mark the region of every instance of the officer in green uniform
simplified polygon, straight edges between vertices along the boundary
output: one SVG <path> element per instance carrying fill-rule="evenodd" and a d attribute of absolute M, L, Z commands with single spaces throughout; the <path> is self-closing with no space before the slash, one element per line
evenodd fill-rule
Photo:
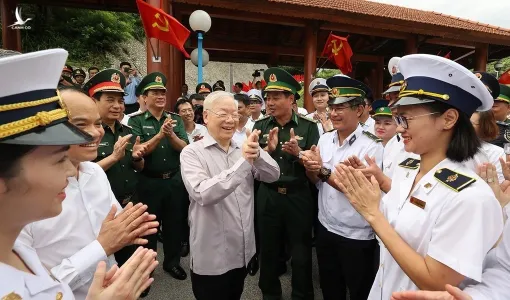
<path fill-rule="evenodd" d="M 163 233 L 164 257 L 163 269 L 176 279 L 183 280 L 187 278 L 187 274 L 180 265 L 180 256 L 182 227 L 184 215 L 182 206 L 185 189 L 180 173 L 180 152 L 188 143 L 187 135 L 181 117 L 177 114 L 165 112 L 166 98 L 166 77 L 161 73 L 156 72 L 146 75 L 136 89 L 147 106 L 147 110 L 131 117 L 128 124 L 132 127 L 133 134 L 140 137 L 142 143 L 147 146 L 144 167 L 139 180 L 139 192 L 143 197 L 141 201 L 148 205 L 148 212 L 156 215 L 163 225 Z M 157 250 L 157 235 L 148 236 L 149 243 L 146 247 Z"/>
<path fill-rule="evenodd" d="M 108 69 L 100 72 L 94 77 L 84 84 L 83 90 L 92 98 L 95 99 L 105 133 L 98 148 L 98 155 L 95 162 L 102 167 L 108 178 L 112 190 L 116 198 L 123 208 L 131 201 L 136 202 L 136 191 L 138 180 L 138 175 L 137 171 L 142 171 L 144 162 L 143 157 L 145 147 L 138 142 L 132 136 L 131 128 L 123 125 L 118 121 L 124 99 L 124 89 L 126 82 L 125 78 L 119 70 L 112 69 Z M 115 259 L 121 267 L 137 249 L 132 246 L 128 246 L 115 253 Z"/>
<path fill-rule="evenodd" d="M 319 134 L 316 122 L 296 114 L 292 109 L 295 93 L 301 89 L 299 83 L 287 72 L 278 68 L 269 68 L 263 73 L 267 85 L 264 91 L 268 116 L 256 122 L 253 129 L 261 130 L 260 146 L 265 150 L 278 162 L 281 171 L 280 180 L 271 184 L 261 183 L 257 195 L 256 203 L 257 207 L 258 226 L 260 231 L 260 250 L 261 258 L 259 286 L 263 294 L 263 299 L 281 299 L 282 293 L 279 277 L 278 263 L 281 251 L 282 234 L 289 245 L 292 259 L 292 299 L 313 299 L 311 238 L 313 214 L 313 205 L 307 178 L 300 156 L 301 151 L 310 149 L 312 145 L 316 145 L 319 139 Z"/>

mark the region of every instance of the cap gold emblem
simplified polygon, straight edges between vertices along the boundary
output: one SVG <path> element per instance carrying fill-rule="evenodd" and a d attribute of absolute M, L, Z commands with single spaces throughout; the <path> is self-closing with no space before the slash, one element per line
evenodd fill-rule
<path fill-rule="evenodd" d="M 475 73 L 475 76 L 479 79 L 483 78 L 481 77 L 483 76 L 479 73 Z"/>
<path fill-rule="evenodd" d="M 162 78 L 160 76 L 156 76 L 155 78 L 155 82 L 160 83 L 162 83 Z"/>
<path fill-rule="evenodd" d="M 201 85 L 200 89 L 205 89 L 205 85 Z"/>
<path fill-rule="evenodd" d="M 275 74 L 271 74 L 269 78 L 269 81 L 272 82 L 276 82 L 277 80 L 277 78 Z"/>
<path fill-rule="evenodd" d="M 384 108 L 382 107 L 378 110 L 382 112 L 384 111 Z"/>
<path fill-rule="evenodd" d="M 111 78 L 111 82 L 118 83 L 120 83 L 120 78 L 119 74 L 115 73 L 113 74 L 112 74 Z"/>
<path fill-rule="evenodd" d="M 63 293 L 62 292 L 58 292 L 56 295 L 56 300 L 62 300 L 63 298 Z"/>
<path fill-rule="evenodd" d="M 331 88 L 331 94 L 335 97 L 339 96 L 338 95 L 338 89 L 337 88 L 333 88 L 332 90 Z"/>
<path fill-rule="evenodd" d="M 11 292 L 11 293 L 7 295 L 2 297 L 1 300 L 21 300 L 22 298 L 21 296 L 13 292 Z"/>

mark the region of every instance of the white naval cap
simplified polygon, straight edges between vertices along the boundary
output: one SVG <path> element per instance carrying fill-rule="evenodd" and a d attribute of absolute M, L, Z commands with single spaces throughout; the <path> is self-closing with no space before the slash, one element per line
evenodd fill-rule
<path fill-rule="evenodd" d="M 0 58 L 0 81 L 2 85 L 0 92 L 0 142 L 11 144 L 38 145 L 66 145 L 87 143 L 93 140 L 91 136 L 83 132 L 68 122 L 68 113 L 57 90 L 62 70 L 69 53 L 63 49 L 51 49 Z"/>
<path fill-rule="evenodd" d="M 309 86 L 309 91 L 310 95 L 312 95 L 317 92 L 329 92 L 329 88 L 326 82 L 326 79 L 322 78 L 317 78 L 313 80 L 312 80 Z"/>
<path fill-rule="evenodd" d="M 247 94 L 251 101 L 252 100 L 257 100 L 263 103 L 263 101 L 262 92 L 260 90 L 256 89 L 250 89 L 247 93 Z"/>
<path fill-rule="evenodd" d="M 473 73 L 461 65 L 451 60 L 439 56 L 424 54 L 412 54 L 399 59 L 398 68 L 404 77 L 405 81 L 402 85 L 398 100 L 393 107 L 420 104 L 436 101 L 443 102 L 452 106 L 465 113 L 469 116 L 476 111 L 485 111 L 491 109 L 494 101 L 490 93 L 481 80 Z"/>

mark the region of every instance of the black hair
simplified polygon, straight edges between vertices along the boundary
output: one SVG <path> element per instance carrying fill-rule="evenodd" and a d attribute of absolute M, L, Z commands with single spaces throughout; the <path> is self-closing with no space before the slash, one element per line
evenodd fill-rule
<path fill-rule="evenodd" d="M 190 104 L 192 109 L 193 109 L 193 106 L 190 100 L 184 99 L 179 99 L 174 106 L 174 112 L 177 113 L 179 112 L 179 107 L 184 104 L 187 103 L 189 103 Z"/>
<path fill-rule="evenodd" d="M 98 67 L 92 66 L 88 68 L 88 70 L 89 74 L 91 70 L 97 70 L 99 73 L 99 71 Z"/>
<path fill-rule="evenodd" d="M 187 87 L 189 86 L 185 83 L 181 86 L 185 86 Z"/>
<path fill-rule="evenodd" d="M 239 82 L 237 82 L 236 81 L 235 86 L 241 89 L 243 88 L 243 84 Z"/>
<path fill-rule="evenodd" d="M 192 94 L 192 96 L 191 94 L 189 98 L 190 102 L 192 100 L 197 100 L 201 101 L 202 99 L 202 101 L 206 99 L 205 98 L 203 95 L 199 94 Z"/>
<path fill-rule="evenodd" d="M 3 153 L 0 157 L 0 178 L 10 179 L 18 175 L 20 170 L 19 165 L 20 160 L 26 155 L 34 150 L 39 146 L 28 145 L 24 145 L 8 144 L 0 143 L 0 153 Z"/>
<path fill-rule="evenodd" d="M 424 104 L 431 112 L 438 112 L 438 116 L 450 109 L 456 109 L 458 112 L 459 117 L 453 128 L 453 133 L 447 151 L 446 155 L 451 161 L 460 162 L 473 158 L 481 146 L 481 142 L 476 133 L 470 121 L 470 116 L 461 111 L 445 103 L 437 101 Z"/>
<path fill-rule="evenodd" d="M 247 108 L 250 104 L 250 100 L 249 97 L 245 94 L 239 93 L 234 95 L 234 99 L 238 101 L 238 102 L 242 102 Z"/>
<path fill-rule="evenodd" d="M 126 61 L 122 62 L 121 62 L 119 66 L 121 68 L 126 65 L 130 67 L 128 68 L 131 68 L 131 64 L 128 62 L 124 62 Z"/>

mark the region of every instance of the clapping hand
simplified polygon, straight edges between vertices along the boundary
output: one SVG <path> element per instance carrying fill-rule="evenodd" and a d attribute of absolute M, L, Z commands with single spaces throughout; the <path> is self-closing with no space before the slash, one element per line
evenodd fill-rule
<path fill-rule="evenodd" d="M 157 217 L 146 212 L 148 206 L 141 203 L 134 205 L 130 202 L 126 206 L 121 213 L 115 216 L 117 209 L 115 205 L 112 205 L 112 208 L 103 222 L 97 239 L 105 251 L 108 256 L 116 252 L 125 246 L 133 244 L 142 245 L 146 244 L 149 242 L 141 237 L 157 233 L 157 228 L 159 227 L 159 223 L 153 220 Z"/>
<path fill-rule="evenodd" d="M 342 193 L 346 196 L 354 208 L 370 223 L 371 218 L 380 212 L 379 207 L 381 196 L 381 191 L 376 179 L 372 176 L 369 181 L 363 173 L 351 167 L 349 167 L 343 164 L 336 165 L 334 182 Z"/>
<path fill-rule="evenodd" d="M 247 137 L 242 146 L 242 154 L 245 159 L 252 164 L 260 155 L 260 149 L 258 141 L 259 140 L 259 136 L 261 132 L 260 130 L 255 130 L 252 132 L 248 129 L 247 128 L 246 133 Z"/>
<path fill-rule="evenodd" d="M 500 185 L 499 183 L 496 169 L 494 165 L 489 163 L 484 163 L 484 164 L 477 166 L 477 173 L 491 188 L 499 202 L 502 207 L 505 207 L 510 201 L 510 181 L 505 179 Z"/>
<path fill-rule="evenodd" d="M 162 132 L 167 136 L 169 137 L 175 134 L 174 131 L 174 127 L 178 126 L 177 125 L 177 121 L 170 118 L 167 118 L 161 128 L 161 132 Z"/>
<path fill-rule="evenodd" d="M 322 161 L 319 147 L 315 145 L 314 145 L 309 149 L 311 150 L 301 151 L 302 156 L 303 164 L 307 171 L 313 173 L 318 174 L 320 170 L 322 167 Z"/>
<path fill-rule="evenodd" d="M 271 153 L 276 150 L 278 143 L 278 131 L 279 131 L 278 127 L 273 127 L 275 128 L 271 129 L 268 135 L 267 144 L 267 150 L 270 154 Z"/>
<path fill-rule="evenodd" d="M 130 138 L 132 137 L 132 134 L 127 134 L 129 135 L 119 137 L 117 141 L 114 145 L 113 153 L 112 154 L 116 161 L 118 161 L 122 159 L 125 155 L 125 150 L 127 146 L 129 143 Z"/>
<path fill-rule="evenodd" d="M 450 285 L 446 285 L 446 291 L 416 291 L 394 292 L 392 295 L 391 300 L 472 300 L 472 297 L 458 288 Z"/>
<path fill-rule="evenodd" d="M 299 148 L 297 140 L 295 136 L 294 130 L 292 127 L 290 130 L 290 139 L 289 141 L 284 143 L 282 147 L 282 150 L 294 156 L 298 157 L 301 150 L 300 148 Z"/>
<path fill-rule="evenodd" d="M 328 118 L 327 113 L 316 113 L 313 118 L 319 121 L 320 121 L 325 132 L 328 132 L 334 129 L 333 125 L 330 119 Z"/>
<path fill-rule="evenodd" d="M 131 300 L 138 299 L 142 292 L 150 286 L 154 280 L 150 275 L 158 265 L 158 261 L 156 261 L 156 252 L 139 247 L 124 265 L 119 269 L 115 264 L 107 273 L 106 268 L 106 264 L 103 260 L 98 264 L 93 280 L 87 295 L 86 300 Z"/>
<path fill-rule="evenodd" d="M 140 143 L 140 138 L 138 135 L 136 138 L 135 144 L 133 145 L 132 158 L 134 159 L 138 159 L 143 158 L 146 153 L 147 149 L 147 145 L 143 144 Z"/>
<path fill-rule="evenodd" d="M 346 166 L 350 166 L 358 170 L 368 178 L 372 177 L 373 175 L 379 182 L 379 179 L 383 174 L 382 170 L 379 167 L 376 162 L 375 157 L 370 158 L 367 154 L 364 158 L 368 165 L 364 164 L 357 156 L 353 155 L 354 156 L 351 156 L 343 162 Z"/>

